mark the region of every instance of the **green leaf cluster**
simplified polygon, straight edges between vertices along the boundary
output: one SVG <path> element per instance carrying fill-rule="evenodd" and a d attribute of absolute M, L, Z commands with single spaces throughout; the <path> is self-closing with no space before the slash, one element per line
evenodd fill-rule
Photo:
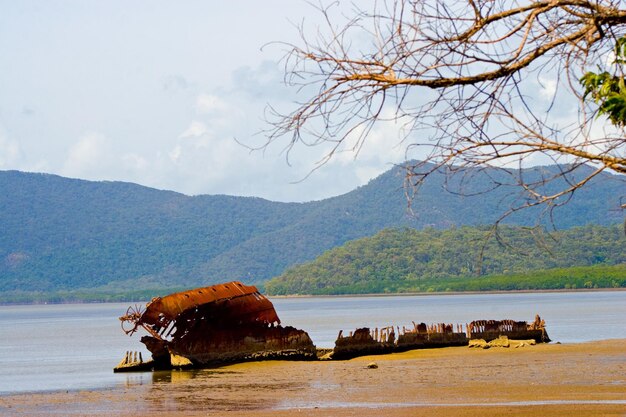
<path fill-rule="evenodd" d="M 616 41 L 615 52 L 616 57 L 613 63 L 616 67 L 618 72 L 614 73 L 610 73 L 606 71 L 598 72 L 588 72 L 582 77 L 580 81 L 584 89 L 584 93 L 583 98 L 591 98 L 595 103 L 599 105 L 598 112 L 598 116 L 604 115 L 608 117 L 612 124 L 622 127 L 626 125 L 626 85 L 622 71 L 622 66 L 626 61 L 626 38 L 622 37 Z"/>

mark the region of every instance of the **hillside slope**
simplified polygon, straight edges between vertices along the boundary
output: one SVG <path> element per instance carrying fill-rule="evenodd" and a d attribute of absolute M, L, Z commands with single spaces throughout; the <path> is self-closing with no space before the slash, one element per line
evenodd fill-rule
<path fill-rule="evenodd" d="M 547 234 L 541 229 L 532 230 L 517 226 L 505 226 L 500 229 L 500 240 L 489 239 L 489 228 L 464 227 L 439 230 L 430 228 L 419 231 L 414 229 L 386 229 L 371 237 L 358 239 L 326 252 L 314 261 L 291 268 L 280 276 L 265 283 L 268 294 L 351 294 L 397 292 L 416 292 L 450 288 L 465 290 L 472 287 L 458 285 L 485 276 L 510 275 L 509 281 L 498 282 L 490 289 L 511 289 L 522 273 L 577 267 L 621 266 L 617 269 L 603 269 L 596 275 L 593 270 L 586 270 L 587 275 L 578 276 L 580 270 L 572 270 L 569 278 L 578 277 L 597 285 L 602 280 L 601 286 L 626 286 L 626 240 L 621 225 L 607 227 L 595 226 L 578 227 Z M 582 286 L 576 281 L 559 280 L 560 286 L 546 288 L 565 288 L 566 284 Z M 551 274 L 544 274 L 532 284 L 541 289 L 542 281 Z"/>
<path fill-rule="evenodd" d="M 136 282 L 157 287 L 194 286 L 236 279 L 251 283 L 260 283 L 283 272 L 289 266 L 311 260 L 325 251 L 349 240 L 371 235 L 387 227 L 446 228 L 451 226 L 488 224 L 495 221 L 511 198 L 509 190 L 497 189 L 488 194 L 465 197 L 445 192 L 442 188 L 444 175 L 432 176 L 413 205 L 414 217 L 407 213 L 407 203 L 402 185 L 403 175 L 399 169 L 392 169 L 369 183 L 344 195 L 310 203 L 279 203 L 256 198 L 221 196 L 189 196 L 121 182 L 94 182 L 64 178 L 52 175 L 0 170 L 0 291 L 53 291 L 107 286 L 112 289 L 132 286 Z M 564 228 L 587 224 L 612 224 L 622 221 L 622 213 L 615 209 L 624 190 L 622 178 L 603 174 L 556 211 L 555 222 L 557 227 Z M 537 211 L 525 210 L 507 221 L 514 224 L 533 224 L 537 218 Z M 469 191 L 483 190 L 488 177 L 501 175 L 500 171 L 478 173 Z M 555 170 L 557 166 L 528 170 L 527 175 L 538 175 L 539 170 Z"/>
<path fill-rule="evenodd" d="M 437 175 L 430 178 L 413 202 L 409 213 L 405 191 L 403 187 L 404 172 L 399 169 L 392 169 L 365 185 L 344 195 L 317 202 L 303 204 L 309 210 L 294 222 L 278 230 L 254 237 L 231 248 L 205 263 L 196 272 L 202 276 L 219 276 L 256 277 L 260 280 L 278 275 L 288 266 L 313 259 L 327 249 L 340 245 L 346 241 L 371 235 L 385 228 L 406 226 L 416 228 L 432 227 L 441 229 L 453 226 L 493 224 L 508 207 L 518 201 L 517 191 L 502 187 L 485 194 L 480 192 L 490 188 L 493 181 L 507 182 L 502 171 L 486 170 L 475 174 L 472 182 L 463 188 L 464 193 L 474 196 L 464 197 L 444 190 L 445 175 Z M 504 224 L 533 225 L 542 217 L 543 224 L 561 229 L 590 224 L 607 225 L 623 222 L 623 214 L 619 207 L 620 196 L 626 195 L 626 187 L 622 177 L 603 174 L 585 188 L 578 190 L 570 202 L 555 209 L 552 220 L 539 208 L 523 210 L 505 220 Z M 560 167 L 552 166 L 525 170 L 524 174 L 529 180 L 556 172 Z"/>

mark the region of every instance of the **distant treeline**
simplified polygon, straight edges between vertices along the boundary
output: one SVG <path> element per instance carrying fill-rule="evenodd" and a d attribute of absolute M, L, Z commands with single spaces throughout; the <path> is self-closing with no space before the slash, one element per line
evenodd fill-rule
<path fill-rule="evenodd" d="M 158 288 L 131 290 L 125 289 L 118 290 L 112 289 L 104 290 L 98 289 L 63 290 L 46 292 L 47 291 L 16 291 L 0 292 L 0 304 L 45 304 L 82 303 L 126 302 L 138 302 L 142 303 L 151 300 L 153 297 L 162 296 L 175 292 L 181 291 L 187 288 Z"/>
<path fill-rule="evenodd" d="M 462 277 L 443 279 L 427 279 L 411 289 L 403 288 L 392 291 L 387 287 L 380 290 L 373 290 L 359 283 L 328 288 L 314 294 L 325 295 L 341 295 L 374 293 L 439 292 L 521 291 L 526 290 L 574 290 L 579 289 L 626 288 L 626 264 L 608 266 L 600 265 L 584 267 L 560 268 L 505 275 L 493 275 L 466 278 Z M 84 303 L 99 302 L 145 302 L 156 296 L 161 296 L 174 292 L 181 291 L 185 288 L 162 288 L 156 289 L 131 291 L 127 290 L 117 291 L 80 290 L 45 292 L 17 292 L 0 293 L 0 304 Z M 293 294 L 288 292 L 278 293 L 272 288 L 267 289 L 273 295 Z"/>
<path fill-rule="evenodd" d="M 490 228 L 463 227 L 444 230 L 387 229 L 371 237 L 355 240 L 326 252 L 314 261 L 292 268 L 265 284 L 266 293 L 275 295 L 296 294 L 346 294 L 457 291 L 527 290 L 626 287 L 626 240 L 622 226 L 586 226 L 548 233 L 541 229 L 506 226 L 499 229 L 498 236 L 492 236 Z"/>
<path fill-rule="evenodd" d="M 328 250 L 352 240 L 372 235 L 386 228 L 448 229 L 455 226 L 493 224 L 507 207 L 520 203 L 518 188 L 498 187 L 487 194 L 495 182 L 503 184 L 516 173 L 494 168 L 467 171 L 471 182 L 461 181 L 466 175 L 450 178 L 450 172 L 438 172 L 432 175 L 420 190 L 419 197 L 412 201 L 412 215 L 407 211 L 403 169 L 395 167 L 365 185 L 341 196 L 304 203 L 279 203 L 261 199 L 219 195 L 191 196 L 119 182 L 95 182 L 64 178 L 59 176 L 0 170 L 0 298 L 9 299 L 12 294 L 26 300 L 28 292 L 39 300 L 55 293 L 62 299 L 91 293 L 95 297 L 155 288 L 192 287 L 233 280 L 260 284 L 283 273 L 289 267 L 313 260 Z M 624 185 L 622 177 L 602 173 L 551 214 L 555 227 L 563 229 L 589 224 L 609 225 L 623 222 L 623 214 L 618 210 Z M 531 225 L 541 220 L 541 209 L 520 210 L 506 220 L 510 225 Z M 529 181 L 539 181 L 564 170 L 561 165 L 523 169 L 523 176 Z M 475 260 L 474 255 L 456 266 L 461 274 L 474 274 Z M 580 167 L 575 177 L 584 178 L 592 167 Z M 432 276 L 432 272 L 415 270 L 418 277 Z M 487 264 L 484 272 L 502 271 Z M 392 270 L 398 270 L 396 259 L 391 257 Z M 549 218 L 543 217 L 544 225 L 550 225 Z M 383 279 L 392 272 L 382 272 Z M 288 291 L 302 291 L 295 286 Z M 443 272 L 453 271 L 444 265 Z M 461 189 L 467 196 L 458 195 Z"/>

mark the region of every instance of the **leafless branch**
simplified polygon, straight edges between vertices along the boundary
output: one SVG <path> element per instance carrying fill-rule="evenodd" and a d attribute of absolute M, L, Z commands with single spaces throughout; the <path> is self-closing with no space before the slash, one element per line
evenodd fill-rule
<path fill-rule="evenodd" d="M 268 144 L 287 136 L 287 151 L 298 145 L 331 144 L 331 148 L 319 162 L 324 165 L 337 151 L 347 149 L 358 152 L 374 126 L 389 117 L 405 126 L 407 155 L 416 152 L 421 159 L 407 168 L 407 183 L 415 192 L 432 173 L 443 171 L 450 175 L 492 165 L 512 174 L 509 166 L 527 167 L 532 159 L 538 157 L 568 166 L 556 175 L 530 181 L 520 174 L 508 184 L 494 182 L 494 187 L 516 185 L 524 196 L 523 203 L 507 208 L 500 220 L 521 209 L 545 205 L 547 212 L 568 200 L 575 191 L 603 172 L 626 174 L 626 142 L 624 129 L 607 124 L 603 130 L 596 116 L 597 107 L 583 100 L 579 79 L 586 72 L 611 65 L 607 60 L 618 37 L 626 35 L 626 7 L 621 0 L 547 0 L 530 2 L 511 0 L 470 0 L 455 2 L 443 0 L 388 0 L 376 4 L 372 10 L 357 9 L 342 21 L 331 15 L 331 8 L 318 7 L 327 24 L 312 37 L 301 27 L 299 44 L 282 44 L 286 49 L 285 63 L 286 82 L 300 89 L 306 96 L 291 113 L 270 112 L 269 119 Z M 538 100 L 537 92 L 545 78 L 555 85 L 550 100 Z M 593 166 L 582 178 L 572 174 L 584 164 Z M 565 118 L 558 115 L 564 113 L 563 102 L 571 106 L 572 112 Z M 545 185 L 559 182 L 561 188 L 557 192 Z"/>

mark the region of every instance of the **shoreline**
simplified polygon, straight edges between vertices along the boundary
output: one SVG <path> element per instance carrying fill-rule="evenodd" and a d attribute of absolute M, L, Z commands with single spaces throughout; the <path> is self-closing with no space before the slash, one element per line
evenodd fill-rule
<path fill-rule="evenodd" d="M 408 355 L 413 356 L 419 354 L 419 352 L 435 352 L 450 349 L 467 349 L 480 351 L 481 349 L 464 346 L 453 346 L 449 347 L 437 347 L 414 349 L 401 352 L 394 352 L 381 354 L 360 356 L 348 359 L 326 360 L 314 360 L 310 361 L 298 360 L 272 360 L 250 361 L 229 364 L 214 368 L 194 368 L 186 370 L 174 370 L 149 371 L 131 372 L 124 375 L 128 377 L 151 375 L 157 373 L 164 373 L 187 372 L 191 373 L 206 372 L 221 372 L 227 370 L 232 367 L 261 366 L 267 363 L 344 363 L 352 361 L 358 361 L 363 362 L 367 359 L 375 362 L 378 357 L 384 360 L 393 360 L 402 358 Z M 119 383 L 112 383 L 111 385 L 95 387 L 64 389 L 55 389 L 13 392 L 0 392 L 0 400 L 3 397 L 39 395 L 69 394 L 87 391 L 92 392 L 100 392 L 113 391 L 119 388 Z M 542 343 L 535 346 L 556 346 L 571 347 L 598 344 L 602 344 L 623 343 L 626 351 L 626 339 L 618 338 L 609 338 L 605 339 L 579 342 L 562 343 L 558 341 L 554 342 Z M 513 350 L 516 348 L 491 348 L 494 350 Z"/>
<path fill-rule="evenodd" d="M 130 376 L 125 384 L 107 388 L 70 391 L 43 392 L 0 395 L 0 415 L 135 415 L 140 417 L 158 414 L 172 416 L 236 416 L 247 417 L 284 416 L 375 416 L 387 409 L 399 416 L 445 416 L 454 410 L 455 415 L 466 416 L 503 415 L 520 416 L 538 412 L 555 416 L 578 415 L 626 415 L 626 339 L 609 339 L 595 342 L 538 345 L 519 348 L 472 349 L 465 347 L 419 350 L 383 355 L 361 357 L 346 361 L 306 362 L 271 361 L 242 363 L 209 370 L 159 372 Z M 368 369 L 369 362 L 377 362 L 378 369 Z"/>
<path fill-rule="evenodd" d="M 568 293 L 591 292 L 625 292 L 626 288 L 588 288 L 566 289 L 553 289 L 531 290 L 505 290 L 483 291 L 456 291 L 424 292 L 390 293 L 347 294 L 311 295 L 302 294 L 282 295 L 265 295 L 269 298 L 282 299 L 317 298 L 338 298 L 342 297 L 349 298 L 377 297 L 418 296 L 460 295 L 479 295 L 483 294 L 487 295 L 498 294 L 530 294 L 553 293 Z"/>
<path fill-rule="evenodd" d="M 457 291 L 394 293 L 343 294 L 308 295 L 304 294 L 278 295 L 264 295 L 271 299 L 297 299 L 320 298 L 354 298 L 377 297 L 406 297 L 417 296 L 419 297 L 449 295 L 471 295 L 530 294 L 553 293 L 571 293 L 594 292 L 626 292 L 626 288 L 620 287 L 618 288 L 588 288 L 566 289 L 519 290 L 505 290 L 483 291 Z M 82 301 L 60 302 L 38 302 L 26 303 L 18 302 L 14 303 L 8 302 L 0 302 L 0 307 L 5 306 L 30 306 L 55 305 L 105 304 L 147 303 L 151 300 L 133 300 L 129 301 Z"/>

